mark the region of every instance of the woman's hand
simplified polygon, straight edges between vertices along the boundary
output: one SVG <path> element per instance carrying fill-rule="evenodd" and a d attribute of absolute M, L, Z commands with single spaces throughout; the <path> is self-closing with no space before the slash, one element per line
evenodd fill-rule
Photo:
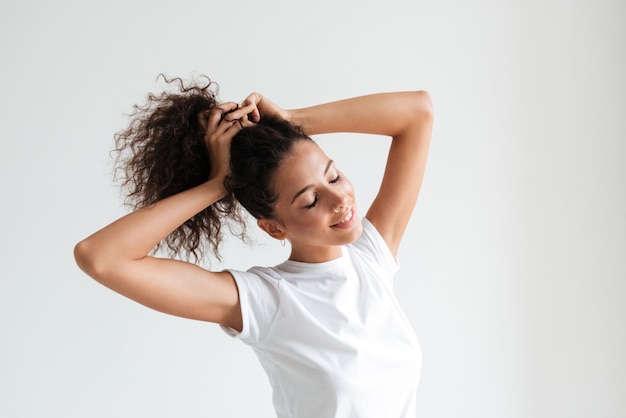
<path fill-rule="evenodd" d="M 260 94 L 261 93 L 253 92 L 242 102 L 242 106 L 255 105 L 255 110 L 250 115 L 253 122 L 258 122 L 263 115 L 272 115 L 289 121 L 291 116 L 289 111 L 282 108 Z"/>
<path fill-rule="evenodd" d="M 202 127 L 206 129 L 204 140 L 206 144 L 211 164 L 209 179 L 225 178 L 229 171 L 230 163 L 230 144 L 234 136 L 242 129 L 254 125 L 248 116 L 258 114 L 258 110 L 255 104 L 251 103 L 241 107 L 236 103 L 232 102 L 228 102 L 216 106 L 209 110 L 199 113 L 198 118 Z"/>

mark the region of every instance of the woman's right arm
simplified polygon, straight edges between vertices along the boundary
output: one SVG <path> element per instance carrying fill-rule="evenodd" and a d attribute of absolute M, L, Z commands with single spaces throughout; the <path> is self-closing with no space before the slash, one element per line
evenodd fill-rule
<path fill-rule="evenodd" d="M 153 309 L 177 316 L 218 323 L 241 331 L 242 323 L 237 286 L 232 276 L 226 272 L 212 272 L 190 263 L 178 260 L 157 258 L 148 255 L 155 245 L 189 218 L 222 198 L 226 192 L 222 183 L 228 169 L 230 140 L 243 125 L 250 123 L 244 116 L 250 113 L 250 106 L 231 112 L 228 120 L 221 118 L 222 114 L 231 110 L 227 105 L 208 114 L 207 123 L 209 127 L 206 139 L 211 152 L 212 172 L 207 182 L 124 216 L 78 243 L 74 251 L 77 264 L 85 272 L 100 283 L 129 298 Z"/>

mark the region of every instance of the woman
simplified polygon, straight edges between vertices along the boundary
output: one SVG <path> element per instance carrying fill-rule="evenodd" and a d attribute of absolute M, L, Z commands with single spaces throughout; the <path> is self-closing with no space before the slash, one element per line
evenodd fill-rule
<path fill-rule="evenodd" d="M 427 92 L 374 94 L 295 110 L 284 110 L 256 92 L 240 103 L 218 103 L 210 86 L 187 86 L 179 79 L 179 92 L 150 95 L 148 106 L 138 107 L 129 128 L 116 136 L 126 180 L 138 209 L 80 242 L 75 249 L 76 262 L 87 274 L 117 292 L 154 309 L 174 315 L 220 324 L 226 332 L 239 338 L 255 350 L 272 384 L 274 404 L 278 417 L 414 417 L 421 358 L 418 342 L 392 291 L 392 278 L 397 268 L 395 256 L 418 195 L 423 176 L 431 136 L 433 111 Z M 291 254 L 287 261 L 272 268 L 254 267 L 247 271 L 209 271 L 189 262 L 152 257 L 150 252 L 162 242 L 171 250 L 201 256 L 202 244 L 209 242 L 217 254 L 224 219 L 239 220 L 237 202 L 256 218 L 258 227 L 277 240 L 290 242 Z M 392 138 L 381 188 L 363 220 L 358 215 L 352 184 L 308 135 L 347 132 L 388 135 Z"/>

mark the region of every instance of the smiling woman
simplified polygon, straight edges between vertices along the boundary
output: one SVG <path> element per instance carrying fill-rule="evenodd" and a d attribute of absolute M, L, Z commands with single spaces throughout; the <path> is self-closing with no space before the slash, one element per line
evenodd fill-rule
<path fill-rule="evenodd" d="M 258 93 L 252 93 L 240 103 L 218 103 L 208 86 L 188 86 L 178 79 L 179 91 L 150 97 L 148 105 L 139 108 L 129 128 L 117 135 L 121 168 L 137 210 L 84 239 L 75 248 L 76 263 L 90 276 L 121 294 L 147 306 L 171 314 L 220 324 L 224 330 L 252 347 L 268 375 L 274 391 L 273 398 L 278 417 L 413 417 L 421 360 L 420 346 L 393 293 L 392 280 L 398 266 L 395 257 L 421 186 L 431 136 L 433 113 L 429 96 L 424 92 L 374 94 L 295 110 L 284 110 Z M 224 218 L 239 220 L 238 204 L 256 218 L 259 227 L 274 238 L 291 242 L 290 258 L 277 266 L 213 272 L 186 261 L 150 257 L 151 251 L 163 240 L 173 252 L 187 252 L 199 257 L 206 242 L 218 250 Z M 358 217 L 353 186 L 309 135 L 331 132 L 355 132 L 386 135 L 392 137 L 385 174 L 378 193 L 364 219 Z"/>

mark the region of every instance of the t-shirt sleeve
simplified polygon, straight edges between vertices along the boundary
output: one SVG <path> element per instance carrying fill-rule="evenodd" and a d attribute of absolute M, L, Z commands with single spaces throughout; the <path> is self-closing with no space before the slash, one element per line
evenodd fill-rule
<path fill-rule="evenodd" d="M 363 218 L 362 222 L 363 228 L 363 233 L 358 243 L 358 248 L 368 256 L 368 260 L 378 265 L 381 279 L 391 283 L 393 282 L 393 277 L 398 270 L 400 266 L 397 260 L 391 252 L 387 244 L 376 228 L 367 218 Z"/>
<path fill-rule="evenodd" d="M 278 309 L 279 301 L 279 281 L 262 271 L 257 271 L 253 268 L 246 272 L 235 270 L 227 270 L 234 278 L 238 288 L 243 326 L 242 331 L 238 332 L 231 328 L 222 326 L 222 329 L 228 334 L 250 345 L 255 345 L 263 340 L 273 321 Z"/>

